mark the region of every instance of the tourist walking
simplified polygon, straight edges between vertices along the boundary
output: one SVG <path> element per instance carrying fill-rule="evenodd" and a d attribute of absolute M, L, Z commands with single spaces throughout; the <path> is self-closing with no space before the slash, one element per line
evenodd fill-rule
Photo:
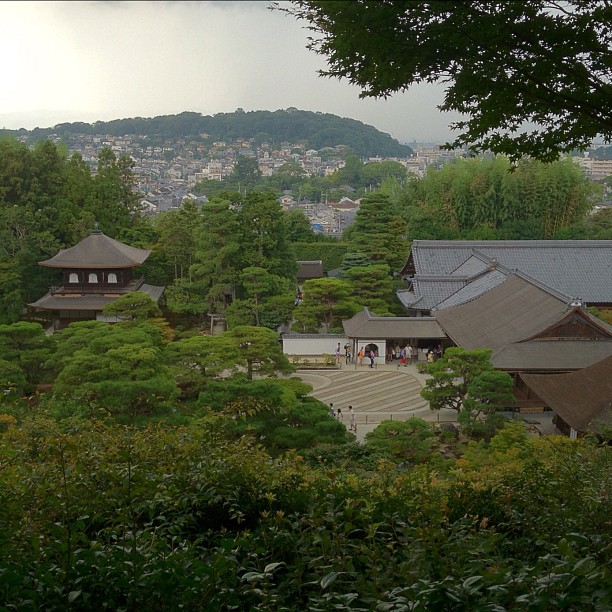
<path fill-rule="evenodd" d="M 370 368 L 374 368 L 375 353 L 372 349 L 369 354 L 370 362 Z"/>
<path fill-rule="evenodd" d="M 349 405 L 348 409 L 349 419 L 349 431 L 356 432 L 356 427 L 355 414 L 352 405 Z"/>
<path fill-rule="evenodd" d="M 406 366 L 406 351 L 403 347 L 400 351 L 400 358 L 398 364 L 398 368 L 401 366 Z"/>
<path fill-rule="evenodd" d="M 336 364 L 338 364 L 340 363 L 340 359 L 341 351 L 340 343 L 339 342 L 335 350 Z"/>
<path fill-rule="evenodd" d="M 335 412 L 333 402 L 330 402 L 329 408 L 330 414 L 330 416 L 335 417 Z"/>
<path fill-rule="evenodd" d="M 363 364 L 364 353 L 364 349 L 365 348 L 361 347 L 358 353 L 358 365 L 362 366 Z"/>
<path fill-rule="evenodd" d="M 340 407 L 339 409 L 338 407 L 337 412 L 337 419 L 341 422 L 343 422 L 343 415 Z"/>

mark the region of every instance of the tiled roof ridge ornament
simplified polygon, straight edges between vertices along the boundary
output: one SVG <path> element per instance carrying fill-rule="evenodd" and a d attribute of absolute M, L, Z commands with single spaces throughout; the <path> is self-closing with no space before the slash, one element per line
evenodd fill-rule
<path fill-rule="evenodd" d="M 99 228 L 99 226 L 98 222 L 95 222 L 94 229 L 92 230 L 92 234 L 98 234 L 96 235 L 102 234 L 102 232 Z"/>

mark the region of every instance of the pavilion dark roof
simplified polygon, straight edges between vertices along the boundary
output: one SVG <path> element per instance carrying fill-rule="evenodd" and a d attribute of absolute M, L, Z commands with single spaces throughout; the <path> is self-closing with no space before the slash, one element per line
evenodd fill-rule
<path fill-rule="evenodd" d="M 47 267 L 87 269 L 98 268 L 130 268 L 141 264 L 147 259 L 151 252 L 150 250 L 141 249 L 129 246 L 107 236 L 98 230 L 94 230 L 91 234 L 74 246 L 63 250 L 50 259 L 39 262 L 39 265 Z"/>
<path fill-rule="evenodd" d="M 521 378 L 538 396 L 568 424 L 577 431 L 591 431 L 596 432 L 600 430 L 600 424 L 612 425 L 612 355 L 586 368 L 571 373 L 551 375 L 521 374 Z"/>
<path fill-rule="evenodd" d="M 47 293 L 37 301 L 27 305 L 35 309 L 66 311 L 70 310 L 79 311 L 102 311 L 104 306 L 117 300 L 120 294 L 105 294 L 101 293 L 97 294 L 55 294 Z M 149 295 L 156 302 L 159 300 L 166 287 L 143 284 L 137 289 Z"/>

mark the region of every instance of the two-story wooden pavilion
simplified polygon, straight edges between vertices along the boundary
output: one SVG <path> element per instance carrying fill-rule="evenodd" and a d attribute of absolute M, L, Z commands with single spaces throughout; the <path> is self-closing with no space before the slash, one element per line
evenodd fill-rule
<path fill-rule="evenodd" d="M 60 329 L 73 322 L 94 319 L 108 321 L 102 312 L 104 307 L 126 293 L 133 291 L 144 291 L 155 301 L 159 301 L 165 288 L 145 284 L 144 279 L 134 276 L 134 269 L 147 259 L 152 251 L 129 246 L 107 236 L 96 228 L 92 233 L 73 247 L 62 250 L 50 259 L 38 263 L 42 266 L 62 269 L 62 284 L 52 287 L 49 292 L 35 302 L 27 305 L 32 310 L 45 312 L 54 325 L 55 330 Z"/>

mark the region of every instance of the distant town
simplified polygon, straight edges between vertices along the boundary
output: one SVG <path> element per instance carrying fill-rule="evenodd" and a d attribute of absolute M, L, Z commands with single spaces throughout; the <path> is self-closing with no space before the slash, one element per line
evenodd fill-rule
<path fill-rule="evenodd" d="M 302 142 L 282 142 L 275 144 L 257 142 L 255 138 L 239 138 L 229 141 L 210 141 L 209 134 L 200 134 L 194 137 L 174 137 L 162 139 L 139 135 L 116 136 L 112 135 L 70 134 L 62 136 L 51 134 L 49 140 L 67 145 L 69 154 L 79 153 L 92 170 L 96 172 L 99 152 L 104 148 L 112 150 L 117 156 L 126 156 L 133 159 L 137 190 L 142 194 L 143 211 L 151 215 L 179 208 L 186 199 L 198 202 L 207 201 L 207 195 L 194 193 L 194 186 L 203 181 L 224 181 L 230 177 L 239 158 L 245 156 L 257 160 L 262 177 L 272 177 L 286 162 L 294 162 L 301 167 L 305 175 L 313 177 L 327 177 L 344 167 L 349 148 L 345 145 L 308 150 Z M 284 210 L 302 209 L 316 232 L 339 236 L 352 222 L 360 200 L 352 186 L 344 185 L 341 197 L 322 197 L 318 202 L 287 191 L 278 198 Z M 421 178 L 430 167 L 439 168 L 458 157 L 466 156 L 465 150 L 445 151 L 439 144 L 412 142 L 413 155 L 409 157 L 369 157 L 362 159 L 363 163 L 394 161 L 404 166 L 409 173 Z M 591 180 L 601 182 L 612 175 L 612 159 L 597 159 L 586 155 L 574 158 Z M 20 136 L 17 139 L 27 143 L 28 137 Z"/>

